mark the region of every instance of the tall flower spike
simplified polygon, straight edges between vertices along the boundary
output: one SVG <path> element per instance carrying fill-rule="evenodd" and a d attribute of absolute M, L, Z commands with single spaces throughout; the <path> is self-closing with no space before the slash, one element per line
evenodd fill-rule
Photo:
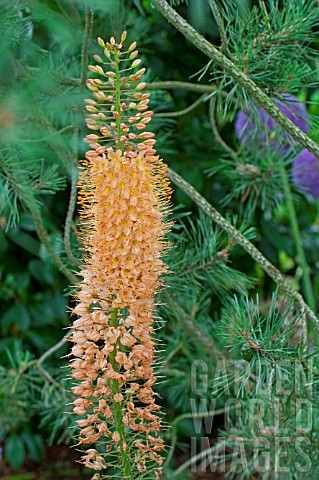
<path fill-rule="evenodd" d="M 77 306 L 73 309 L 78 318 L 74 323 L 71 369 L 76 384 L 72 389 L 77 398 L 74 402 L 74 412 L 82 417 L 77 422 L 80 427 L 78 443 L 84 450 L 82 459 L 86 466 L 97 471 L 93 479 L 119 478 L 128 479 L 159 479 L 161 474 L 163 442 L 160 436 L 161 420 L 152 387 L 156 379 L 153 372 L 155 347 L 153 330 L 155 295 L 160 283 L 159 276 L 167 269 L 160 258 L 167 245 L 164 238 L 170 224 L 164 221 L 169 209 L 170 190 L 165 163 L 156 155 L 154 133 L 144 131 L 154 112 L 148 110 L 149 94 L 142 93 L 146 84 L 141 80 L 145 69 L 136 70 L 140 63 L 135 41 L 125 52 L 122 46 L 126 36 L 124 31 L 119 44 L 112 37 L 108 44 L 99 38 L 98 43 L 104 50 L 105 61 L 99 55 L 94 58 L 102 65 L 88 66 L 91 72 L 98 74 L 99 78 L 89 79 L 87 84 L 96 100 L 86 99 L 86 108 L 90 114 L 87 120 L 88 127 L 94 131 L 84 139 L 91 146 L 81 167 L 79 199 L 85 252 L 81 274 L 83 278 L 76 294 Z"/>

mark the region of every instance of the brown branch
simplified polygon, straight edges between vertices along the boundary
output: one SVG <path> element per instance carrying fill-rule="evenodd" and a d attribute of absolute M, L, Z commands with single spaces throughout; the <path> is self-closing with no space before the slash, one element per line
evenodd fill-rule
<path fill-rule="evenodd" d="M 77 164 L 78 156 L 77 147 L 79 136 L 79 128 L 74 128 L 74 161 L 72 162 L 73 166 L 71 176 L 71 187 L 69 203 L 66 218 L 64 230 L 64 243 L 67 256 L 72 265 L 78 265 L 78 261 L 73 255 L 71 247 L 71 233 L 72 221 L 76 205 L 78 172 Z M 82 43 L 81 56 L 81 67 L 80 90 L 83 90 L 86 82 L 87 76 L 88 52 L 88 46 L 92 34 L 94 15 L 90 8 L 86 7 L 85 26 Z"/>
<path fill-rule="evenodd" d="M 207 215 L 225 231 L 243 248 L 282 289 L 287 295 L 293 298 L 307 317 L 314 325 L 319 333 L 319 319 L 307 304 L 300 293 L 294 289 L 285 277 L 248 239 L 225 219 L 218 211 L 187 182 L 173 170 L 169 169 L 168 174 L 170 179 L 186 193 Z"/>
<path fill-rule="evenodd" d="M 259 88 L 256 83 L 235 64 L 213 45 L 202 36 L 189 24 L 164 0 L 152 0 L 152 2 L 167 20 L 171 23 L 190 41 L 201 51 L 208 57 L 218 64 L 229 75 L 249 93 L 259 105 L 263 107 L 278 124 L 288 132 L 291 136 L 312 153 L 319 158 L 319 145 L 303 132 L 290 120 L 281 111 L 272 100 L 268 97 L 266 93 Z"/>
<path fill-rule="evenodd" d="M 160 117 L 164 118 L 177 117 L 184 115 L 190 112 L 194 109 L 200 104 L 201 104 L 207 95 L 208 94 L 203 94 L 192 104 L 184 109 L 178 111 L 170 112 L 156 113 L 155 112 L 154 117 Z"/>
<path fill-rule="evenodd" d="M 209 116 L 211 127 L 217 141 L 233 158 L 237 158 L 237 154 L 236 153 L 232 148 L 228 146 L 224 140 L 222 138 L 218 130 L 215 119 L 215 115 L 216 97 L 211 97 L 210 101 L 209 102 Z"/>
<path fill-rule="evenodd" d="M 222 16 L 219 10 L 217 3 L 215 0 L 209 0 L 211 5 L 211 7 L 219 30 L 221 42 L 221 50 L 225 52 L 229 51 L 228 50 L 227 41 L 227 37 L 225 28 Z"/>
<path fill-rule="evenodd" d="M 73 284 L 78 281 L 77 277 L 69 270 L 60 257 L 54 250 L 51 244 L 50 244 L 48 231 L 46 230 L 41 213 L 40 206 L 34 202 L 29 202 L 28 206 L 33 218 L 35 225 L 37 234 L 41 242 L 46 248 L 50 257 L 61 273 Z"/>
<path fill-rule="evenodd" d="M 183 327 L 189 334 L 191 338 L 198 342 L 206 353 L 213 361 L 215 363 L 222 357 L 227 361 L 225 354 L 220 350 L 213 340 L 213 339 L 207 336 L 196 322 L 195 318 L 196 312 L 194 311 L 190 312 L 186 312 L 185 310 L 175 298 L 170 296 L 165 298 L 165 302 L 171 309 L 171 310 L 180 322 Z"/>
<path fill-rule="evenodd" d="M 234 242 L 232 238 L 228 246 L 220 251 L 216 253 L 216 255 L 210 260 L 205 263 L 200 265 L 194 266 L 189 265 L 184 268 L 177 271 L 174 271 L 171 273 L 177 276 L 185 273 L 192 272 L 203 269 L 205 269 L 211 266 L 215 263 L 228 257 L 229 255 L 229 250 Z"/>
<path fill-rule="evenodd" d="M 147 83 L 146 90 L 152 91 L 158 90 L 182 89 L 195 92 L 202 93 L 210 93 L 215 92 L 217 88 L 215 84 L 208 85 L 204 85 L 187 82 L 179 81 L 162 81 L 158 82 Z"/>

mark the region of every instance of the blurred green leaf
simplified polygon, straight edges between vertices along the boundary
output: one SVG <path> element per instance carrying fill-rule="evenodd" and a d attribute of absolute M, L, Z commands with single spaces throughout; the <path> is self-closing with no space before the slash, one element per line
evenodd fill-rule
<path fill-rule="evenodd" d="M 53 345 L 59 341 L 63 335 L 63 333 L 55 330 L 49 329 L 51 330 L 45 329 L 47 330 L 41 329 L 35 330 L 30 330 L 26 333 L 26 337 L 37 347 L 38 347 L 40 351 L 45 351 L 49 349 Z"/>
<path fill-rule="evenodd" d="M 8 238 L 14 243 L 33 255 L 38 256 L 39 254 L 40 246 L 40 242 L 29 234 L 26 233 L 22 231 L 17 227 L 10 229 L 7 233 Z"/>
<path fill-rule="evenodd" d="M 35 226 L 33 218 L 31 213 L 27 212 L 22 212 L 20 215 L 19 224 L 19 228 L 29 231 L 35 231 Z"/>
<path fill-rule="evenodd" d="M 23 431 L 21 437 L 26 447 L 27 453 L 32 461 L 39 464 L 42 460 L 44 455 L 44 443 L 41 436 L 39 434 L 35 434 L 28 428 Z"/>
<path fill-rule="evenodd" d="M 11 327 L 15 326 L 19 328 L 17 329 L 24 332 L 29 328 L 31 321 L 29 313 L 27 308 L 23 304 L 19 303 L 9 309 L 5 311 L 1 318 L 1 322 L 0 327 L 2 335 L 7 335 Z"/>
<path fill-rule="evenodd" d="M 53 284 L 55 279 L 54 274 L 54 269 L 51 264 L 46 263 L 38 259 L 33 259 L 29 261 L 28 265 L 28 269 L 31 274 L 40 284 L 44 285 L 46 284 L 51 285 Z"/>
<path fill-rule="evenodd" d="M 25 447 L 22 441 L 21 437 L 14 433 L 8 437 L 8 438 L 5 444 L 5 452 L 6 458 L 11 467 L 15 469 L 19 469 L 22 465 L 24 461 L 25 457 Z"/>

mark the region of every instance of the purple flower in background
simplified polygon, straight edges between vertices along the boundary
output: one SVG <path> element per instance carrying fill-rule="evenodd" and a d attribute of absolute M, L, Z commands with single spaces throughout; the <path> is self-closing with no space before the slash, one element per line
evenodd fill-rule
<path fill-rule="evenodd" d="M 270 134 L 277 130 L 279 127 L 282 132 L 282 138 L 285 144 L 293 142 L 292 138 L 286 133 L 261 106 L 257 110 L 260 118 L 260 122 L 257 122 L 258 127 L 249 117 L 251 109 L 250 103 L 247 106 L 247 113 L 240 111 L 237 116 L 235 123 L 235 127 L 236 137 L 246 144 L 262 145 L 266 143 L 267 140 L 266 129 L 268 129 Z M 297 100 L 296 96 L 289 94 L 284 94 L 282 100 L 276 100 L 275 102 L 278 108 L 297 126 L 305 133 L 307 133 L 309 129 L 308 123 L 309 117 L 307 113 L 305 105 Z M 274 141 L 271 135 L 268 135 L 269 142 L 275 147 L 279 144 Z M 280 151 L 286 152 L 290 145 L 285 146 L 280 148 Z M 265 128 L 260 129 L 260 125 Z"/>
<path fill-rule="evenodd" d="M 294 184 L 302 191 L 310 195 L 315 198 L 319 198 L 319 159 L 309 151 L 307 149 L 303 149 L 299 155 L 294 159 L 292 167 L 292 179 Z"/>

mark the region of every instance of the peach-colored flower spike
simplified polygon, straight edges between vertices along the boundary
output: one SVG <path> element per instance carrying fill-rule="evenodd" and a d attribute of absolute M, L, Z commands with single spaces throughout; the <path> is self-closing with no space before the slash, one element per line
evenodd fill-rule
<path fill-rule="evenodd" d="M 96 132 L 88 135 L 85 140 L 91 146 L 82 165 L 79 198 L 83 226 L 82 230 L 86 253 L 83 260 L 82 279 L 76 294 L 77 304 L 73 312 L 79 316 L 74 325 L 71 367 L 76 384 L 72 389 L 77 398 L 74 402 L 74 412 L 83 418 L 77 421 L 80 427 L 79 445 L 84 447 L 83 464 L 99 472 L 93 476 L 93 480 L 110 478 L 109 472 L 122 479 L 160 479 L 161 473 L 163 442 L 159 435 L 161 422 L 152 386 L 156 380 L 153 373 L 155 348 L 153 330 L 155 295 L 160 284 L 159 276 L 167 270 L 160 257 L 167 246 L 164 237 L 170 225 L 164 220 L 169 210 L 170 189 L 165 165 L 156 154 L 154 133 L 144 131 L 154 112 L 148 110 L 149 94 L 141 93 L 146 83 L 141 81 L 145 68 L 131 73 L 139 64 L 135 41 L 125 52 L 122 46 L 126 36 L 124 32 L 118 45 L 113 37 L 107 44 L 100 37 L 97 42 L 104 49 L 105 61 L 99 55 L 94 58 L 103 66 L 89 66 L 90 71 L 102 77 L 88 80 L 88 85 L 96 100 L 86 99 L 86 107 L 90 114 L 87 120 L 88 127 Z"/>

